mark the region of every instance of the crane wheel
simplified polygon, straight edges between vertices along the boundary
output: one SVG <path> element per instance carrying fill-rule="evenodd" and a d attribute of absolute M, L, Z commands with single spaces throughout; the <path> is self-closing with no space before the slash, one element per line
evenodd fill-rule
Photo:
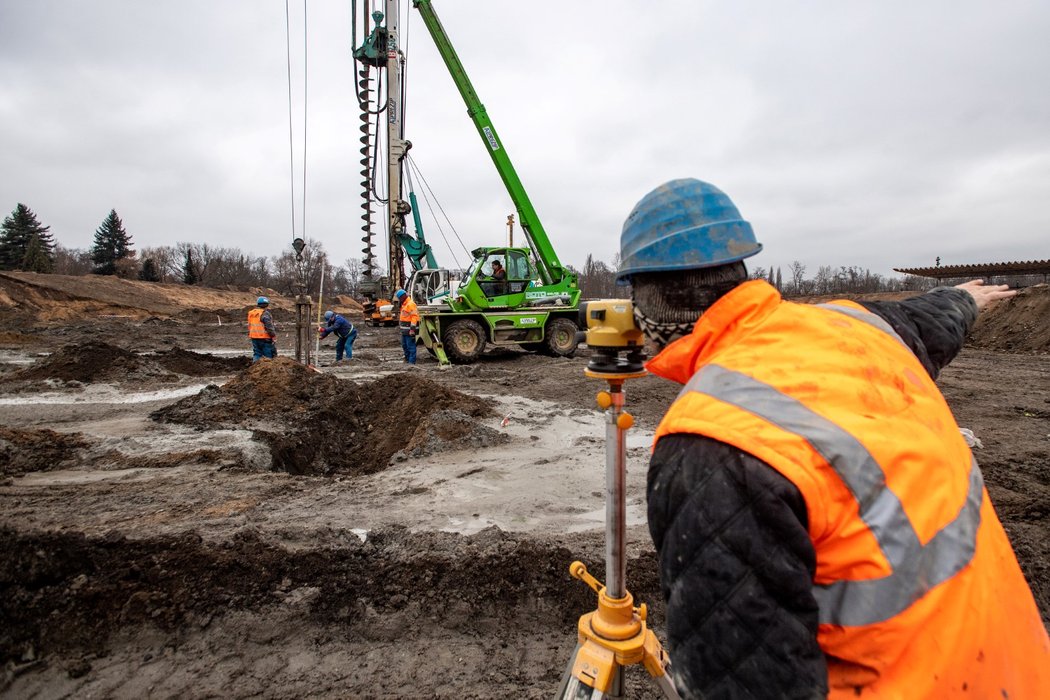
<path fill-rule="evenodd" d="M 456 321 L 449 325 L 442 338 L 445 351 L 451 362 L 458 364 L 469 364 L 475 362 L 480 356 L 485 347 L 486 337 L 484 330 L 478 322 L 467 319 Z"/>
<path fill-rule="evenodd" d="M 579 329 L 573 321 L 567 318 L 556 318 L 549 322 L 546 328 L 546 336 L 545 340 L 546 350 L 550 355 L 561 357 L 573 357 L 578 345 L 576 335 Z"/>

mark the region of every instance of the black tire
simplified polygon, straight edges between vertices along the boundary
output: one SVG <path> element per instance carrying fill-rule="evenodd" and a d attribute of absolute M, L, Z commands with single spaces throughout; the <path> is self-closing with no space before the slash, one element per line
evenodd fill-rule
<path fill-rule="evenodd" d="M 548 354 L 558 357 L 573 357 L 578 345 L 576 335 L 579 329 L 573 321 L 567 318 L 556 318 L 548 323 L 546 329 L 545 347 Z"/>
<path fill-rule="evenodd" d="M 457 364 L 470 364 L 476 361 L 483 351 L 485 346 L 486 338 L 484 330 L 478 322 L 468 319 L 464 319 L 451 323 L 443 335 L 442 342 L 446 353 L 450 361 Z"/>

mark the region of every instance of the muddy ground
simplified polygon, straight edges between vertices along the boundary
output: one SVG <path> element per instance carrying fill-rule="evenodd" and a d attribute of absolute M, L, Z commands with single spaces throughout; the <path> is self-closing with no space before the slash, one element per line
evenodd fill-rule
<path fill-rule="evenodd" d="M 576 620 L 596 604 L 588 587 L 568 577 L 568 564 L 579 558 L 601 579 L 604 555 L 604 424 L 593 403 L 601 382 L 583 376 L 586 350 L 574 359 L 554 359 L 513 351 L 490 351 L 477 366 L 442 369 L 423 352 L 415 368 L 402 364 L 395 330 L 362 326 L 353 359 L 335 366 L 332 345 L 323 344 L 317 372 L 284 360 L 247 367 L 248 349 L 240 323 L 190 307 L 168 317 L 128 313 L 53 323 L 60 314 L 22 314 L 0 336 L 0 692 L 4 697 L 299 697 L 426 698 L 551 697 L 574 647 Z M 1050 296 L 1044 287 L 988 313 L 963 353 L 938 380 L 960 422 L 982 440 L 977 452 L 991 494 L 1045 618 L 1050 620 Z M 644 508 L 645 466 L 653 429 L 678 387 L 648 376 L 628 383 L 628 408 L 639 420 L 628 441 L 628 584 L 660 633 L 663 610 Z M 659 697 L 642 672 L 630 669 L 628 697 Z M 291 336 L 283 332 L 278 349 L 287 355 Z"/>

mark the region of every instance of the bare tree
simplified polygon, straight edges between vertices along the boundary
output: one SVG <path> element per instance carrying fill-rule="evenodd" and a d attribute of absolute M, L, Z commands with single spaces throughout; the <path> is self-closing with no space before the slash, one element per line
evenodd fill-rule
<path fill-rule="evenodd" d="M 615 279 L 616 274 L 614 269 L 602 261 L 595 260 L 592 254 L 588 254 L 583 269 L 579 274 L 578 280 L 581 294 L 584 298 L 608 298 L 617 296 L 617 287 Z"/>
<path fill-rule="evenodd" d="M 67 248 L 57 243 L 54 253 L 54 266 L 53 270 L 54 274 L 71 275 L 83 275 L 91 273 L 93 265 L 89 251 Z"/>
<path fill-rule="evenodd" d="M 835 276 L 830 266 L 820 266 L 813 281 L 813 291 L 817 294 L 828 294 L 834 291 Z"/>
<path fill-rule="evenodd" d="M 329 262 L 322 243 L 312 239 L 307 239 L 301 261 L 291 249 L 271 259 L 273 274 L 270 285 L 283 294 L 293 295 L 297 293 L 300 283 L 304 283 L 307 293 L 315 293 L 319 288 L 323 269 L 325 279 L 332 279 L 333 267 Z"/>
<path fill-rule="evenodd" d="M 796 294 L 802 294 L 804 286 L 804 278 L 806 267 L 800 261 L 794 260 L 789 267 L 792 277 L 792 291 Z"/>

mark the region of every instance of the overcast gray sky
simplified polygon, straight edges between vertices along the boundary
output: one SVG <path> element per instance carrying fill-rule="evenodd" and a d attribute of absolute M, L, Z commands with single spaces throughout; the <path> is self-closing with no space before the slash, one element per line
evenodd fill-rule
<path fill-rule="evenodd" d="M 435 6 L 563 261 L 580 266 L 588 253 L 611 262 L 624 217 L 645 193 L 667 179 L 697 176 L 727 191 L 766 248 L 750 265 L 783 268 L 800 259 L 811 277 L 818 265 L 859 266 L 888 275 L 893 267 L 1018 260 L 1050 259 L 1050 3 L 1038 0 L 873 1 L 679 0 L 657 3 L 618 0 L 553 2 L 435 0 Z M 0 0 L 0 215 L 24 202 L 66 247 L 87 248 L 109 209 L 116 209 L 138 248 L 185 241 L 214 243 L 269 257 L 288 249 L 292 234 L 290 179 L 295 181 L 297 212 L 302 207 L 302 1 L 291 0 L 295 174 L 291 175 L 284 1 L 276 0 Z M 358 112 L 353 90 L 349 1 L 309 0 L 305 234 L 322 242 L 334 263 L 360 257 Z M 417 14 L 407 11 L 408 131 L 413 157 L 468 247 L 503 242 L 506 216 L 514 209 Z M 427 234 L 443 265 L 452 263 L 440 235 L 429 225 Z"/>

